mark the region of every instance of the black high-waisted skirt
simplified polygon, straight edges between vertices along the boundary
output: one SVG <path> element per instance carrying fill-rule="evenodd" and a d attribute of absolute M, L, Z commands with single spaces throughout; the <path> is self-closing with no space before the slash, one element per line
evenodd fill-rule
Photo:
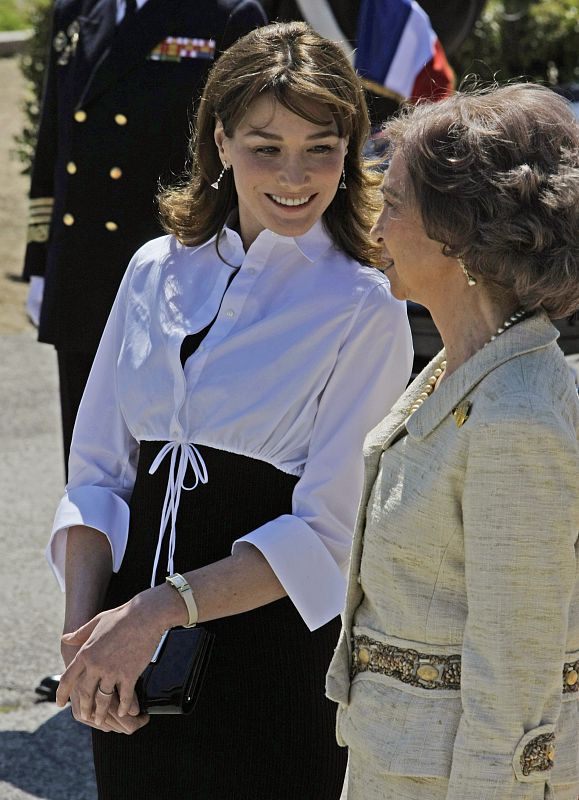
<path fill-rule="evenodd" d="M 325 674 L 339 634 L 339 618 L 311 633 L 289 599 L 285 598 L 253 611 L 203 624 L 215 632 L 215 644 L 199 702 L 191 716 L 152 716 L 148 725 L 130 736 L 93 731 L 93 751 L 100 800 L 302 800 L 339 800 L 346 764 L 346 750 L 337 746 L 335 739 L 335 706 L 324 696 Z M 210 476 L 208 483 L 181 494 L 173 568 L 182 573 L 229 556 L 233 541 L 277 516 L 291 512 L 291 497 L 297 479 L 257 459 L 199 446 Z M 114 608 L 149 586 L 169 468 L 167 457 L 153 476 L 147 471 L 164 442 L 142 442 L 137 477 L 132 498 L 128 545 L 120 571 L 112 577 L 104 607 Z M 161 556 L 159 576 L 167 562 L 166 548 Z"/>

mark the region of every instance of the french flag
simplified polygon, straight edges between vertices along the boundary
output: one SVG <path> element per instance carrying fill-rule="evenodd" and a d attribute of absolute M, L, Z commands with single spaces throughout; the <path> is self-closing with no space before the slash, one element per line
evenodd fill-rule
<path fill-rule="evenodd" d="M 391 97 L 399 101 L 416 100 L 421 97 L 439 99 L 449 94 L 454 89 L 454 74 L 427 14 L 414 0 L 362 0 L 358 20 L 355 66 L 366 86 L 375 93 Z"/>

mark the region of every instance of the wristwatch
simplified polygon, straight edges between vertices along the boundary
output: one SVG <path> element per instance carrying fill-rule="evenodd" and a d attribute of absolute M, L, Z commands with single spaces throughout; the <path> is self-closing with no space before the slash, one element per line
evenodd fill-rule
<path fill-rule="evenodd" d="M 198 609 L 190 586 L 184 577 L 177 572 L 166 578 L 166 582 L 178 591 L 187 607 L 189 617 L 188 624 L 182 627 L 190 628 L 196 626 L 198 619 Z"/>

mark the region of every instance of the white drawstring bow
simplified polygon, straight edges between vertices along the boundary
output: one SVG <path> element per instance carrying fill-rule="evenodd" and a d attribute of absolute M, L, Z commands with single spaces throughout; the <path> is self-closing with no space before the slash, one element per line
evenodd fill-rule
<path fill-rule="evenodd" d="M 156 575 L 163 541 L 166 529 L 170 521 L 170 533 L 167 569 L 167 574 L 171 575 L 174 571 L 173 560 L 176 542 L 176 523 L 181 494 L 181 490 L 190 491 L 196 488 L 199 483 L 208 484 L 208 475 L 206 465 L 198 449 L 192 444 L 185 442 L 167 442 L 160 450 L 149 469 L 149 475 L 155 473 L 167 454 L 171 452 L 171 458 L 166 492 L 162 512 L 158 541 L 151 580 L 151 588 L 155 585 Z M 187 468 L 190 464 L 195 477 L 195 483 L 189 487 L 184 484 Z"/>

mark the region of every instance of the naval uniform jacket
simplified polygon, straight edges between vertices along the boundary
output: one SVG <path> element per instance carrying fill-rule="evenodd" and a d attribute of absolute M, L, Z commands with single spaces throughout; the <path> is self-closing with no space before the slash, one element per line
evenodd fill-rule
<path fill-rule="evenodd" d="M 245 33 L 267 21 L 257 0 L 149 0 L 135 16 L 116 25 L 117 0 L 56 0 L 50 56 L 30 192 L 31 214 L 24 274 L 45 276 L 45 287 L 39 329 L 39 341 L 52 343 L 60 350 L 94 354 L 124 272 L 133 253 L 141 244 L 161 233 L 155 201 L 159 178 L 166 184 L 182 173 L 185 164 L 193 105 L 216 55 Z M 183 37 L 180 55 L 174 53 L 167 37 Z"/>
<path fill-rule="evenodd" d="M 389 775 L 449 778 L 448 800 L 544 800 L 558 784 L 577 784 L 579 797 L 579 477 L 579 400 L 565 360 L 556 343 L 557 331 L 542 312 L 515 325 L 462 365 L 407 419 L 410 410 L 441 357 L 430 363 L 365 441 L 365 483 L 354 538 L 342 635 L 328 673 L 327 694 L 338 703 L 338 739 L 371 760 L 387 781 Z"/>

